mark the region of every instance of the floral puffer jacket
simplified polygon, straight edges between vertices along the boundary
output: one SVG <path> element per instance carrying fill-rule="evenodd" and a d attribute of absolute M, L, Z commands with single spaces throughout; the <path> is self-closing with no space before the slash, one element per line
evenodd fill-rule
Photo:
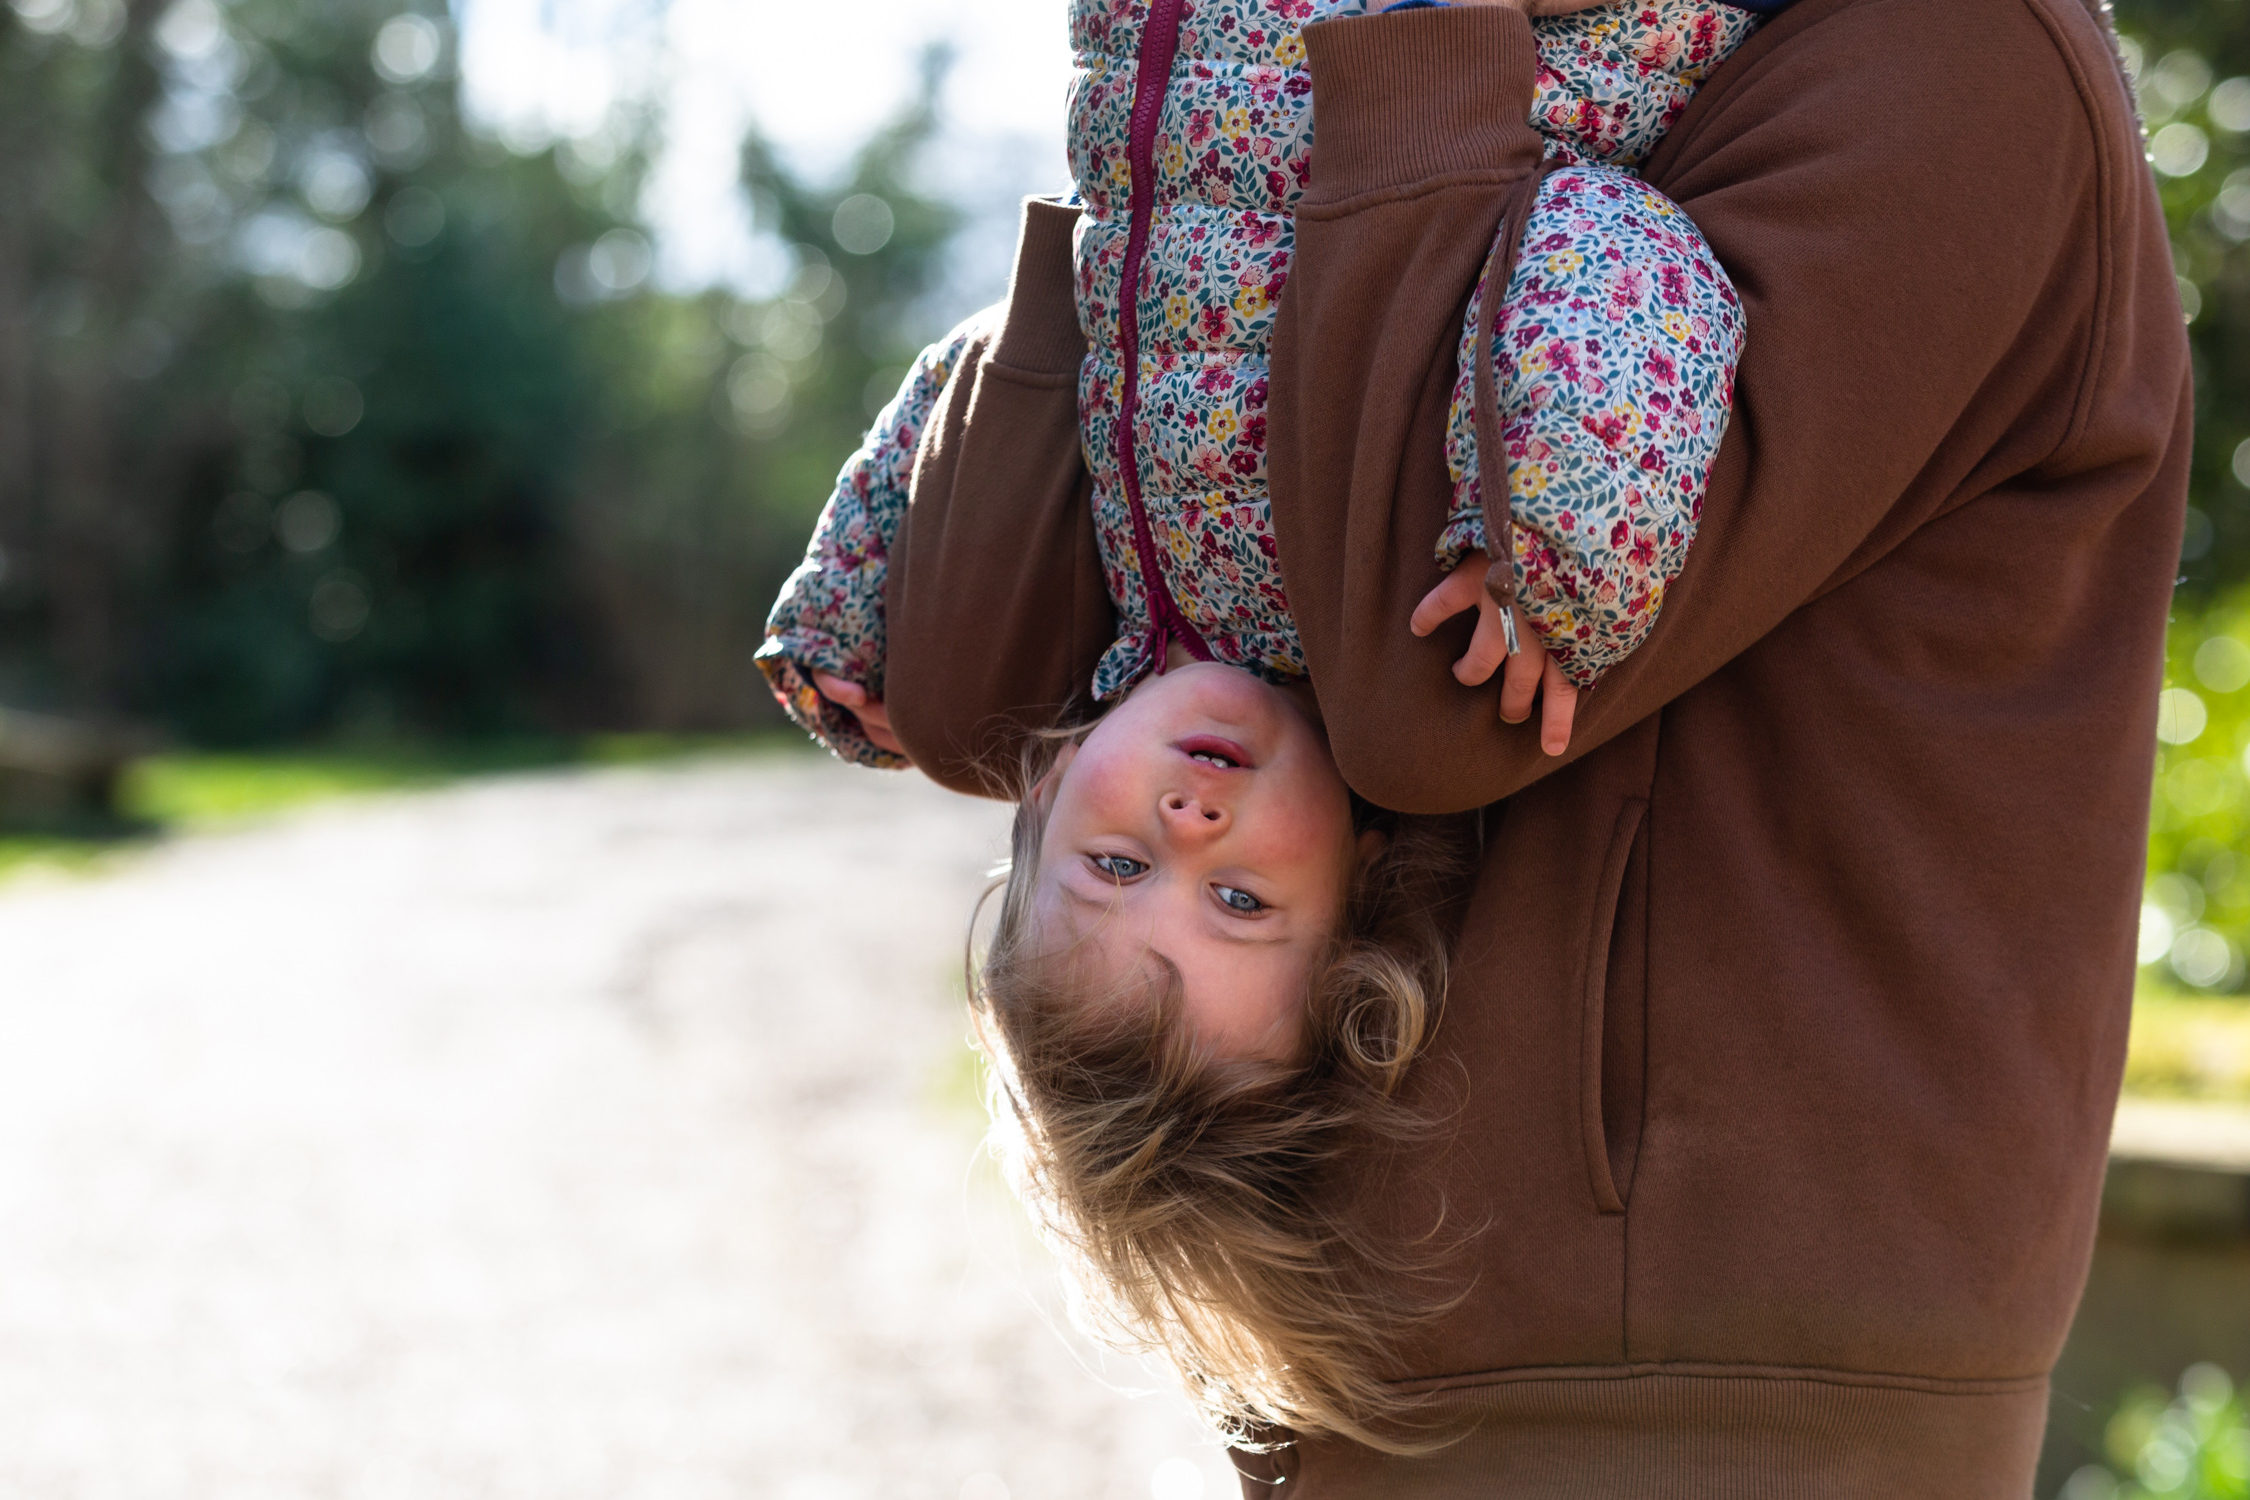
<path fill-rule="evenodd" d="M 1301 27 L 1367 9 L 1367 0 L 1073 0 L 1069 148 L 1082 217 L 1076 256 L 1079 315 L 1090 348 L 1080 378 L 1080 414 L 1102 559 L 1122 633 L 1096 668 L 1094 696 L 1111 700 L 1162 663 L 1168 643 L 1284 681 L 1306 673 L 1277 560 L 1265 474 L 1267 358 L 1276 306 L 1290 271 L 1295 203 L 1306 187 L 1313 122 Z M 1723 0 L 1651 0 L 1533 22 L 1542 58 L 1533 121 L 1562 165 L 1545 179 L 1499 312 L 1493 346 L 1510 485 L 1518 600 L 1568 677 L 1587 687 L 1644 639 L 1692 541 L 1709 469 L 1725 427 L 1743 336 L 1740 302 L 1687 216 L 1632 175 L 1713 68 L 1751 35 L 1757 16 Z M 773 609 L 759 663 L 792 716 L 849 761 L 897 765 L 809 686 L 812 667 L 881 689 L 883 569 L 920 428 L 976 325 L 973 319 L 926 352 L 841 475 L 807 555 Z M 1465 319 L 1446 455 L 1454 486 L 1453 516 L 1433 545 L 1443 567 L 1484 544 L 1470 393 L 1480 285 Z"/>

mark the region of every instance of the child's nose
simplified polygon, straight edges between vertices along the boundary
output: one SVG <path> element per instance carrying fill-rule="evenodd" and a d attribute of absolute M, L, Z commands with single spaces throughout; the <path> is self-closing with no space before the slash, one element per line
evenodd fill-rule
<path fill-rule="evenodd" d="M 1231 816 L 1225 807 L 1206 803 L 1191 794 L 1178 791 L 1170 791 L 1162 795 L 1160 807 L 1164 820 L 1176 838 L 1197 839 L 1213 837 L 1225 831 Z"/>

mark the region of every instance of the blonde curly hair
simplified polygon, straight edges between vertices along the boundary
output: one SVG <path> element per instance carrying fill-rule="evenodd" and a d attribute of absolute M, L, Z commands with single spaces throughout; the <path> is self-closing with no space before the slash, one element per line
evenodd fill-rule
<path fill-rule="evenodd" d="M 1183 1026 L 1181 976 L 1168 962 L 1122 978 L 1105 972 L 1082 947 L 1058 951 L 1038 941 L 1031 912 L 1046 818 L 1040 785 L 1061 747 L 1084 729 L 1038 736 L 1023 760 L 1009 865 L 997 885 L 999 916 L 981 954 L 971 948 L 967 989 L 986 1069 L 993 1145 L 1021 1199 L 1065 1264 L 1076 1322 L 1111 1346 L 1162 1357 L 1206 1418 L 1239 1447 L 1270 1447 L 1283 1433 L 1336 1433 L 1388 1452 L 1421 1452 L 1437 1444 L 1414 1420 L 1415 1399 L 1383 1379 L 1402 1340 L 1453 1304 L 1436 1285 L 1437 1232 L 1406 1241 L 1379 1237 L 1345 1213 L 1334 1186 L 1348 1160 L 1367 1147 L 1410 1142 L 1431 1124 L 1400 1101 L 1401 1080 L 1434 1028 L 1446 987 L 1453 879 L 1465 866 L 1466 821 L 1393 817 L 1355 801 L 1355 823 L 1388 836 L 1354 874 L 1342 924 L 1312 972 L 1298 1056 L 1285 1063 L 1216 1057 Z"/>

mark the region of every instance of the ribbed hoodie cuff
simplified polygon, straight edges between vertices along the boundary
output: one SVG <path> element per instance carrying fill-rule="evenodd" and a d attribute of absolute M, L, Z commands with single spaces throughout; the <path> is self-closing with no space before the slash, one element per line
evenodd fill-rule
<path fill-rule="evenodd" d="M 1073 238 L 1081 207 L 1049 198 L 1032 197 L 1024 200 L 1018 249 L 1002 324 L 991 349 L 993 361 L 1030 372 L 1076 375 L 1085 353 L 1085 340 L 1079 325 L 1074 295 Z"/>
<path fill-rule="evenodd" d="M 1326 21 L 1305 28 L 1316 122 L 1307 204 L 1335 203 L 1372 191 L 1405 186 L 1459 172 L 1524 170 L 1538 163 L 1544 147 L 1530 124 L 1539 54 L 1526 15 L 1506 5 L 1473 5 L 1424 9 Z"/>

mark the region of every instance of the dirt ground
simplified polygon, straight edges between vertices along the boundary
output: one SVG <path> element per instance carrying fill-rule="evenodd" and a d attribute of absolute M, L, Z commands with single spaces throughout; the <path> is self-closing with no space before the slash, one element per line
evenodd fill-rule
<path fill-rule="evenodd" d="M 677 768 L 527 777 L 329 808 L 257 829 L 178 841 L 100 877 L 8 886 L 0 903 L 0 1493 L 19 1500 L 468 1500 L 870 1500 L 1219 1499 L 1235 1490 L 1221 1454 L 1144 1370 L 1093 1360 L 1061 1333 L 1050 1271 L 982 1157 L 956 977 L 966 910 L 1003 841 L 1004 813 L 910 780 L 781 756 Z"/>

